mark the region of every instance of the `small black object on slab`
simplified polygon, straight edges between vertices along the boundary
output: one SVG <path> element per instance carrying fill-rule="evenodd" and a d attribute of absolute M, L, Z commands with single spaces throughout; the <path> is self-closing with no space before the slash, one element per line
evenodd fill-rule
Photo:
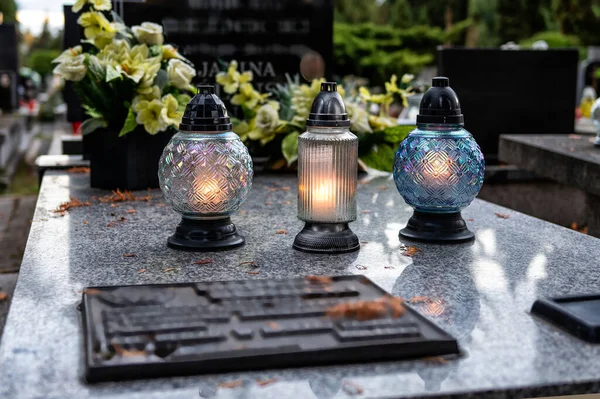
<path fill-rule="evenodd" d="M 174 235 L 168 238 L 167 243 L 169 247 L 174 249 L 200 252 L 225 250 L 235 248 L 244 245 L 245 241 L 244 237 L 238 234 L 236 227 L 232 222 L 229 216 L 226 218 L 211 220 L 199 220 L 183 218 L 177 227 Z"/>
<path fill-rule="evenodd" d="M 406 359 L 459 354 L 458 344 L 454 338 L 398 299 L 390 297 L 386 292 L 364 276 L 312 276 L 280 280 L 264 279 L 125 286 L 94 287 L 83 290 L 82 307 L 86 380 L 90 382 L 244 370 L 342 363 Z M 366 312 L 373 312 L 373 306 L 381 310 L 382 303 L 385 312 L 362 318 L 358 316 L 360 306 L 367 306 Z M 344 309 L 354 311 L 347 318 Z"/>
<path fill-rule="evenodd" d="M 348 223 L 317 223 L 307 222 L 302 230 L 296 236 L 293 244 L 293 248 L 302 252 L 315 253 L 338 254 L 352 252 L 359 250 L 360 246 L 359 240 L 355 233 L 350 229 Z"/>
<path fill-rule="evenodd" d="M 415 210 L 406 227 L 400 231 L 400 238 L 405 238 L 423 242 L 442 243 L 457 243 L 469 241 L 474 239 L 474 233 L 469 230 L 465 221 L 462 217 L 460 212 L 454 213 L 430 213 L 420 212 Z"/>
<path fill-rule="evenodd" d="M 542 318 L 563 329 L 581 339 L 591 343 L 600 343 L 600 294 L 591 295 L 571 296 L 536 300 L 531 309 L 531 313 Z"/>

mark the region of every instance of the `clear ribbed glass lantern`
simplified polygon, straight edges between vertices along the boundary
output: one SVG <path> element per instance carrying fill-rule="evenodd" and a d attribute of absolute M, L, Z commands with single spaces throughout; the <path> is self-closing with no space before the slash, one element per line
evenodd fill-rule
<path fill-rule="evenodd" d="M 394 178 L 397 188 L 407 204 L 411 205 L 415 210 L 405 229 L 400 231 L 400 236 L 424 241 L 441 242 L 458 242 L 472 239 L 475 235 L 468 229 L 460 211 L 471 203 L 478 193 L 483 183 L 485 164 L 483 155 L 473 136 L 463 128 L 464 120 L 457 95 L 449 86 L 449 78 L 435 77 L 432 86 L 423 96 L 417 121 L 417 126 L 400 145 L 395 158 L 394 171 Z"/>
<path fill-rule="evenodd" d="M 298 151 L 298 217 L 305 222 L 305 228 L 295 237 L 294 248 L 305 252 L 328 253 L 340 253 L 358 250 L 360 246 L 357 236 L 350 230 L 348 222 L 356 220 L 356 205 L 358 142 L 357 137 L 349 131 L 350 122 L 346 112 L 343 100 L 338 92 L 336 83 L 328 82 L 321 84 L 321 91 L 313 102 L 307 124 L 307 131 L 299 136 Z"/>
<path fill-rule="evenodd" d="M 159 182 L 166 201 L 176 211 L 182 215 L 182 220 L 173 236 L 168 239 L 168 245 L 172 248 L 203 251 L 224 249 L 244 245 L 244 238 L 238 234 L 235 225 L 231 222 L 230 215 L 237 210 L 246 199 L 252 183 L 253 171 L 252 161 L 248 151 L 237 135 L 231 131 L 231 122 L 224 104 L 215 94 L 213 86 L 198 86 L 198 93 L 187 106 L 179 131 L 171 140 L 165 148 L 159 164 Z"/>

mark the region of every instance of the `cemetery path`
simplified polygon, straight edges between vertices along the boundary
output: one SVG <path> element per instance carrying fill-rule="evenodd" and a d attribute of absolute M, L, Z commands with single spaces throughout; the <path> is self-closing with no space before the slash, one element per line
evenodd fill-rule
<path fill-rule="evenodd" d="M 0 196 L 0 273 L 6 273 L 17 272 L 20 267 L 21 261 L 27 240 L 34 211 L 37 198 L 36 194 L 27 196 Z"/>

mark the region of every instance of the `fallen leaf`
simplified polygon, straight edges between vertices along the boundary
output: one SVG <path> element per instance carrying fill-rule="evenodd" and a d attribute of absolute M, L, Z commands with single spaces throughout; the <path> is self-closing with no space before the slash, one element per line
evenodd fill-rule
<path fill-rule="evenodd" d="M 289 191 L 290 189 L 290 187 L 288 186 L 283 186 L 285 187 L 281 187 L 281 191 Z"/>
<path fill-rule="evenodd" d="M 145 196 L 141 197 L 135 197 L 131 191 L 127 190 L 122 191 L 119 189 L 113 190 L 111 195 L 109 195 L 98 198 L 99 201 L 105 203 L 109 202 L 113 203 L 117 202 L 138 201 L 149 201 L 153 198 L 149 194 Z"/>
<path fill-rule="evenodd" d="M 358 301 L 341 303 L 328 308 L 326 314 L 330 317 L 335 319 L 342 318 L 348 318 L 358 320 L 371 320 L 390 316 L 397 318 L 405 314 L 404 302 L 402 298 L 387 295 L 372 301 Z"/>
<path fill-rule="evenodd" d="M 87 206 L 91 206 L 91 202 L 90 201 L 82 202 L 74 196 L 70 196 L 70 201 L 63 202 L 52 212 L 61 214 L 61 216 L 64 216 L 66 212 L 67 211 L 72 208 Z"/>
<path fill-rule="evenodd" d="M 507 219 L 511 217 L 510 216 L 509 214 L 505 214 L 496 212 L 495 215 L 499 218 L 503 219 Z"/>
<path fill-rule="evenodd" d="M 137 212 L 135 209 L 130 209 L 125 211 L 127 212 L 125 213 L 132 214 L 133 214 Z"/>
<path fill-rule="evenodd" d="M 121 356 L 126 357 L 142 356 L 146 356 L 149 355 L 145 352 L 146 351 L 133 349 L 134 350 L 126 349 L 125 349 L 120 345 L 116 343 L 111 343 L 111 344 L 115 351 L 115 353 Z"/>
<path fill-rule="evenodd" d="M 272 384 L 278 382 L 279 379 L 277 378 L 269 378 L 271 379 L 260 380 L 256 380 L 257 385 L 258 385 L 261 387 L 267 386 Z"/>
<path fill-rule="evenodd" d="M 230 389 L 240 387 L 243 385 L 243 381 L 241 380 L 235 380 L 233 381 L 223 382 L 219 384 L 219 387 L 222 388 Z"/>
<path fill-rule="evenodd" d="M 422 253 L 422 250 L 414 246 L 407 246 L 404 250 L 403 254 L 402 255 L 410 257 L 413 257 L 420 253 Z"/>
<path fill-rule="evenodd" d="M 81 174 L 90 172 L 90 168 L 88 167 L 73 167 L 66 170 L 69 173 Z"/>
<path fill-rule="evenodd" d="M 199 260 L 193 263 L 199 265 L 205 264 L 209 264 L 214 262 L 210 259 L 202 259 L 200 260 Z"/>
<path fill-rule="evenodd" d="M 368 214 L 373 212 L 370 210 L 361 210 L 360 213 L 364 214 Z"/>
<path fill-rule="evenodd" d="M 254 261 L 245 261 L 238 264 L 241 265 L 239 266 L 244 265 L 255 266 L 255 267 L 259 265 Z"/>
<path fill-rule="evenodd" d="M 97 295 L 101 293 L 102 291 L 99 290 L 94 288 L 88 288 L 81 291 L 81 292 L 88 295 Z"/>
<path fill-rule="evenodd" d="M 88 225 L 90 223 L 86 220 L 84 220 L 83 223 L 84 225 Z"/>
<path fill-rule="evenodd" d="M 8 295 L 6 292 L 2 291 L 0 291 L 0 302 L 3 302 L 7 300 L 9 296 Z"/>
<path fill-rule="evenodd" d="M 386 190 L 390 188 L 387 186 L 379 186 L 378 189 L 382 190 Z"/>
<path fill-rule="evenodd" d="M 108 227 L 114 227 L 116 224 L 116 222 L 112 221 L 108 223 L 107 226 Z"/>
<path fill-rule="evenodd" d="M 581 227 L 575 222 L 573 222 L 570 227 L 571 227 L 571 229 L 579 232 L 584 234 L 588 234 L 588 227 L 586 226 Z"/>
<path fill-rule="evenodd" d="M 468 219 L 465 220 L 471 222 L 472 222 L 476 219 L 472 218 L 468 218 Z"/>
<path fill-rule="evenodd" d="M 420 360 L 422 360 L 428 362 L 439 364 L 447 364 L 448 362 L 445 358 L 439 357 L 425 357 Z"/>
<path fill-rule="evenodd" d="M 142 269 L 138 272 L 143 273 L 144 273 L 148 270 L 145 269 Z"/>
<path fill-rule="evenodd" d="M 121 206 L 117 204 L 112 203 L 114 204 L 110 204 L 110 206 L 113 208 L 117 208 Z"/>
<path fill-rule="evenodd" d="M 124 254 L 123 256 L 127 258 L 137 257 L 137 255 L 135 254 Z"/>
<path fill-rule="evenodd" d="M 180 268 L 172 267 L 170 268 L 166 268 L 162 271 L 165 272 L 177 271 L 181 269 Z"/>
<path fill-rule="evenodd" d="M 292 201 L 283 201 L 282 204 L 287 205 L 291 205 L 292 203 Z"/>
<path fill-rule="evenodd" d="M 280 325 L 276 323 L 271 321 L 266 323 L 267 326 L 274 330 L 280 330 L 281 328 L 281 326 Z"/>
<path fill-rule="evenodd" d="M 409 303 L 414 304 L 416 304 L 425 302 L 429 302 L 432 301 L 428 298 L 424 296 L 415 296 L 409 300 Z"/>
<path fill-rule="evenodd" d="M 284 229 L 280 229 L 282 230 L 277 230 L 275 234 L 280 235 L 287 235 L 288 233 L 288 231 Z"/>
<path fill-rule="evenodd" d="M 265 202 L 265 205 L 272 205 L 272 202 Z"/>
<path fill-rule="evenodd" d="M 362 265 L 356 265 L 356 268 L 359 270 L 367 270 L 367 267 Z"/>
<path fill-rule="evenodd" d="M 318 284 L 325 285 L 333 283 L 333 281 L 332 277 L 328 276 L 322 276 L 310 275 L 305 277 L 305 280 L 312 284 Z"/>
<path fill-rule="evenodd" d="M 259 271 L 248 271 L 247 274 L 254 275 L 258 275 L 259 273 Z"/>
<path fill-rule="evenodd" d="M 344 381 L 342 385 L 342 390 L 348 395 L 352 396 L 361 395 L 364 393 L 364 389 L 362 387 L 355 383 L 350 381 Z"/>
<path fill-rule="evenodd" d="M 158 203 L 157 206 L 160 207 L 164 207 L 167 205 L 163 203 Z"/>

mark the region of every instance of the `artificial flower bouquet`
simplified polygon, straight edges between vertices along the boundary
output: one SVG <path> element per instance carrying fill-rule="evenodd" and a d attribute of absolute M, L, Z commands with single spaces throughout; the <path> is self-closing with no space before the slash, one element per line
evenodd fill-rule
<path fill-rule="evenodd" d="M 190 99 L 189 93 L 195 91 L 190 81 L 197 75 L 193 64 L 186 59 L 171 45 L 165 44 L 162 26 L 148 21 L 128 29 L 115 12 L 110 13 L 112 21 L 106 17 L 112 6 L 110 0 L 78 0 L 71 10 L 80 14 L 78 24 L 83 28 L 85 51 L 81 45 L 68 49 L 52 62 L 57 64 L 53 72 L 68 81 L 72 81 L 89 118 L 81 124 L 82 134 L 88 134 L 101 127 L 107 127 L 123 136 L 142 126 L 150 136 L 179 126 L 186 105 Z"/>
<path fill-rule="evenodd" d="M 298 136 L 306 130 L 306 121 L 313 101 L 324 79 L 313 80 L 310 85 L 288 78 L 288 83 L 279 85 L 273 93 L 259 93 L 252 85 L 253 77 L 251 71 L 239 72 L 237 62 L 232 60 L 226 71 L 217 74 L 216 81 L 230 97 L 230 102 L 241 108 L 242 118 L 232 118 L 233 129 L 250 148 L 258 146 L 267 147 L 274 161 L 271 167 L 277 170 L 296 161 L 298 154 Z M 338 90 L 344 99 L 351 123 L 351 131 L 357 135 L 360 141 L 359 150 L 362 160 L 366 166 L 376 169 L 390 171 L 397 146 L 414 127 L 410 126 L 398 126 L 395 118 L 389 116 L 388 112 L 392 103 L 397 102 L 406 106 L 406 97 L 412 94 L 412 75 L 404 75 L 399 81 L 394 74 L 389 81 L 385 83 L 385 92 L 380 94 L 372 94 L 367 88 L 349 80 L 342 86 L 338 84 Z"/>

